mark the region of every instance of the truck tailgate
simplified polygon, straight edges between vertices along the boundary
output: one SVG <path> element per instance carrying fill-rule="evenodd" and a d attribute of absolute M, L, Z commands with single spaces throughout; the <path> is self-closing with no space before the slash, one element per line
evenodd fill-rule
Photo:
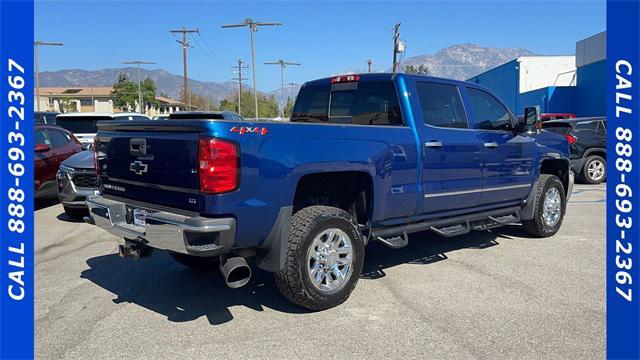
<path fill-rule="evenodd" d="M 101 130 L 98 136 L 99 162 L 102 193 L 145 202 L 152 198 L 154 205 L 176 208 L 197 212 L 200 208 L 198 161 L 198 139 L 200 134 L 197 129 L 182 131 L 155 131 L 149 128 L 141 129 L 125 127 L 127 131 L 109 130 Z"/>

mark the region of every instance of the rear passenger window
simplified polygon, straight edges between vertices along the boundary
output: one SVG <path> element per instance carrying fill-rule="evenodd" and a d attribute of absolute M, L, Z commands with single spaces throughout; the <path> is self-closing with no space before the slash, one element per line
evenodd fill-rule
<path fill-rule="evenodd" d="M 302 88 L 299 95 L 291 117 L 291 122 L 338 123 L 365 125 L 402 126 L 403 122 L 397 95 L 394 84 L 389 81 L 381 81 L 377 82 L 362 82 L 343 90 L 336 90 L 332 91 L 329 85 L 306 86 Z"/>
<path fill-rule="evenodd" d="M 424 123 L 433 126 L 451 128 L 467 128 L 468 126 L 466 117 L 460 94 L 458 88 L 454 85 L 424 82 L 417 82 L 416 87 L 423 115 Z"/>
<path fill-rule="evenodd" d="M 512 124 L 510 115 L 508 110 L 502 105 L 491 95 L 481 90 L 471 88 L 467 88 L 475 116 L 475 128 L 486 130 L 511 130 L 513 126 Z"/>
<path fill-rule="evenodd" d="M 40 144 L 51 145 L 50 140 L 47 138 L 44 130 L 36 130 L 35 132 L 34 143 L 36 144 Z"/>
<path fill-rule="evenodd" d="M 48 128 L 47 132 L 51 140 L 51 141 L 53 148 L 60 148 L 65 146 L 69 144 L 70 140 L 70 137 L 65 133 L 61 131 L 49 129 Z"/>

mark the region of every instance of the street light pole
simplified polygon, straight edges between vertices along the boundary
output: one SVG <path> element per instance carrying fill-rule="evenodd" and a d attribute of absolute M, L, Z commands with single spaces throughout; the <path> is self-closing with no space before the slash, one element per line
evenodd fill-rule
<path fill-rule="evenodd" d="M 254 22 L 252 19 L 248 18 L 241 23 L 237 24 L 221 25 L 222 28 L 248 27 L 250 31 L 251 50 L 252 62 L 253 81 L 254 93 L 255 116 L 256 120 L 259 116 L 258 111 L 258 103 L 256 79 L 255 55 L 254 38 L 254 34 L 258 29 L 259 26 L 279 26 L 283 24 L 279 22 Z"/>
<path fill-rule="evenodd" d="M 267 62 L 264 64 L 271 65 L 280 65 L 281 73 L 281 112 L 281 117 L 284 118 L 284 110 L 285 104 L 284 87 L 285 83 L 284 82 L 284 71 L 287 65 L 301 65 L 300 63 L 296 63 L 284 61 L 285 60 L 280 59 L 280 60 L 273 62 Z"/>
<path fill-rule="evenodd" d="M 40 92 L 39 79 L 38 58 L 38 46 L 61 46 L 64 44 L 61 42 L 54 42 L 34 41 L 34 66 L 35 74 L 36 96 L 36 111 L 40 111 Z"/>
<path fill-rule="evenodd" d="M 143 97 L 141 89 L 141 80 L 140 65 L 143 64 L 155 64 L 155 62 L 151 62 L 138 60 L 133 60 L 135 61 L 123 61 L 122 64 L 135 64 L 137 67 L 138 92 L 139 104 L 140 109 L 140 113 L 144 113 L 143 104 Z"/>

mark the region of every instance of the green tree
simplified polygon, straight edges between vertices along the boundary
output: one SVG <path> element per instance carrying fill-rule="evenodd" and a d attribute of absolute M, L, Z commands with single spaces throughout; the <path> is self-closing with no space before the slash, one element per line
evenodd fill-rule
<path fill-rule="evenodd" d="M 118 75 L 118 80 L 114 85 L 111 95 L 114 99 L 114 103 L 117 107 L 124 108 L 134 108 L 139 99 L 138 88 L 138 84 L 130 80 L 126 73 L 122 73 Z M 141 90 L 143 98 L 143 102 L 152 106 L 159 106 L 159 102 L 156 98 L 156 88 L 154 83 L 150 78 L 145 78 L 141 83 Z"/>
<path fill-rule="evenodd" d="M 146 78 L 141 82 L 141 90 L 143 98 L 143 102 L 154 107 L 159 107 L 159 102 L 156 98 L 156 87 L 152 79 Z M 137 88 L 137 83 L 136 86 Z"/>
<path fill-rule="evenodd" d="M 114 106 L 121 108 L 128 108 L 133 107 L 137 99 L 138 99 L 137 86 L 136 84 L 129 80 L 127 73 L 120 73 L 118 77 L 118 81 L 113 85 L 113 89 L 111 95 L 114 99 Z"/>
<path fill-rule="evenodd" d="M 260 117 L 277 117 L 279 113 L 278 103 L 273 95 L 268 97 L 259 93 L 258 96 L 258 109 Z M 240 103 L 241 107 L 241 115 L 246 118 L 255 118 L 255 107 L 253 93 L 252 91 L 244 91 L 241 95 L 241 99 Z M 218 108 L 222 111 L 233 111 L 238 112 L 238 97 L 236 93 L 234 96 L 221 100 Z"/>
<path fill-rule="evenodd" d="M 284 114 L 285 118 L 290 118 L 291 115 L 293 110 L 294 103 L 295 103 L 293 98 L 289 97 L 288 97 L 286 105 L 284 110 Z"/>
<path fill-rule="evenodd" d="M 74 101 L 69 100 L 71 99 L 62 99 L 60 103 L 61 111 L 61 112 L 65 113 L 74 112 L 78 112 L 77 105 L 78 104 Z"/>
<path fill-rule="evenodd" d="M 426 66 L 422 64 L 417 67 L 413 65 L 409 65 L 405 66 L 405 73 L 409 74 L 426 75 L 428 74 L 428 70 Z"/>

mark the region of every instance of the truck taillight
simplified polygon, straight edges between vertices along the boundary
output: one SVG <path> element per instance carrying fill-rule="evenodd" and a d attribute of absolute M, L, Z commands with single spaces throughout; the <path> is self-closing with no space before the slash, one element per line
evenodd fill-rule
<path fill-rule="evenodd" d="M 331 83 L 334 84 L 338 83 L 351 82 L 355 82 L 359 81 L 359 75 L 346 75 L 336 76 L 331 79 Z"/>
<path fill-rule="evenodd" d="M 99 138 L 96 136 L 94 139 L 93 148 L 92 146 L 93 154 L 93 161 L 94 169 L 97 175 L 100 175 L 100 171 L 98 162 L 99 142 Z"/>
<path fill-rule="evenodd" d="M 569 145 L 572 145 L 576 143 L 577 139 L 576 137 L 570 134 L 565 135 L 565 137 L 567 140 Z"/>
<path fill-rule="evenodd" d="M 207 138 L 199 138 L 199 179 L 201 192 L 215 194 L 227 192 L 237 189 L 239 181 L 239 155 L 238 146 L 232 142 L 215 138 Z"/>

